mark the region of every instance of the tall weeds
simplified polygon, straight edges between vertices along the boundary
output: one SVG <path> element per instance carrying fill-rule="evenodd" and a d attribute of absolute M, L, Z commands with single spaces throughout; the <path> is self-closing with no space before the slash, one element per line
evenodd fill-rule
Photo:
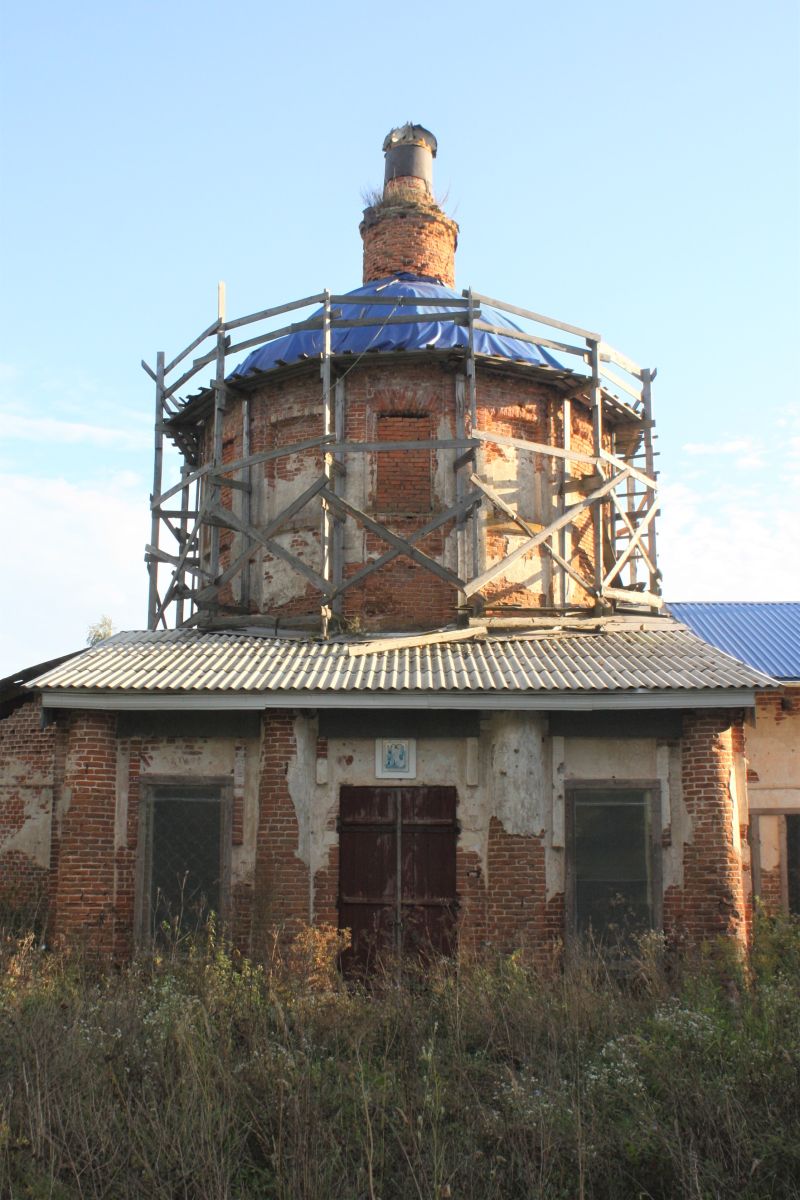
<path fill-rule="evenodd" d="M 750 969 L 715 951 L 691 961 L 666 963 L 663 944 L 652 936 L 624 972 L 609 969 L 598 952 L 574 955 L 561 972 L 540 973 L 521 955 L 490 962 L 435 962 L 399 978 L 393 966 L 367 986 L 345 985 L 336 972 L 337 932 L 308 930 L 287 948 L 277 943 L 263 966 L 239 958 L 214 937 L 116 970 L 67 951 L 45 953 L 30 937 L 5 936 L 0 952 L 0 1196 L 12 1198 L 140 1197 L 149 1200 L 278 1198 L 282 1200 L 491 1200 L 495 1198 L 779 1198 L 800 1196 L 800 924 L 761 920 Z"/>

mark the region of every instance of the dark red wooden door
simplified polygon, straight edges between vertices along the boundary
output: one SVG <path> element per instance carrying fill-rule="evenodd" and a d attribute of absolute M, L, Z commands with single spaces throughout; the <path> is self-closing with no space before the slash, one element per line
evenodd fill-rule
<path fill-rule="evenodd" d="M 340 797 L 340 874 L 339 925 L 352 931 L 352 948 L 345 960 L 345 967 L 366 969 L 385 952 L 423 954 L 427 952 L 450 953 L 455 949 L 456 903 L 456 790 L 449 787 L 342 787 Z"/>

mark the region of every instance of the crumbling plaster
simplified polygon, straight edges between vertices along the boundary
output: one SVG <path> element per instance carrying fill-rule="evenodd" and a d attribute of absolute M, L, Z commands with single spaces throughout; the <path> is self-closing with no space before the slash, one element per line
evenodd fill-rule
<path fill-rule="evenodd" d="M 487 871 L 489 828 L 494 816 L 507 834 L 544 839 L 547 900 L 565 891 L 563 821 L 563 801 L 557 783 L 560 767 L 564 782 L 610 780 L 652 784 L 660 798 L 661 840 L 664 850 L 662 873 L 664 888 L 683 885 L 683 844 L 691 838 L 690 822 L 680 792 L 680 747 L 657 744 L 656 739 L 549 738 L 546 716 L 534 713 L 498 713 L 482 721 L 479 739 L 447 737 L 417 740 L 417 775 L 408 786 L 455 786 L 458 793 L 459 844 L 463 851 L 477 855 L 485 878 Z M 297 715 L 294 720 L 295 752 L 288 765 L 287 781 L 299 828 L 297 854 L 310 871 L 312 894 L 309 904 L 313 913 L 313 880 L 328 864 L 331 850 L 338 842 L 336 824 L 340 786 L 393 786 L 393 781 L 375 777 L 375 738 L 333 738 L 328 742 L 326 759 L 317 759 L 317 719 L 312 715 Z M 564 764 L 554 762 L 553 751 L 563 747 Z"/>
<path fill-rule="evenodd" d="M 231 856 L 231 880 L 234 885 L 252 878 L 255 866 L 258 820 L 259 745 L 258 739 L 214 738 L 183 739 L 175 738 L 162 741 L 148 741 L 142 751 L 139 764 L 139 778 L 142 785 L 157 781 L 160 785 L 173 779 L 177 786 L 193 779 L 201 782 L 205 779 L 229 779 L 234 792 L 241 786 L 242 766 L 244 775 L 241 793 L 243 802 L 243 844 L 233 846 Z M 121 827 L 120 809 L 127 806 L 127 784 L 120 790 L 119 781 L 125 770 L 119 764 L 125 761 L 126 745 L 120 741 L 118 748 L 117 827 Z"/>
<path fill-rule="evenodd" d="M 800 811 L 800 704 L 800 689 L 787 689 L 787 694 L 795 697 L 794 711 L 784 711 L 778 708 L 781 700 L 775 696 L 773 705 L 759 704 L 755 725 L 746 727 L 746 750 L 749 772 L 747 789 L 751 811 L 782 809 L 789 811 Z"/>
<path fill-rule="evenodd" d="M 653 738 L 610 739 L 606 738 L 565 738 L 564 743 L 564 786 L 582 781 L 649 784 L 657 794 L 661 826 L 660 831 L 662 888 L 665 893 L 671 887 L 683 888 L 684 846 L 692 841 L 692 823 L 682 796 L 681 781 L 681 753 L 679 745 L 662 743 Z M 561 880 L 548 881 L 548 889 L 564 890 L 562 854 L 560 861 L 562 872 Z"/>
<path fill-rule="evenodd" d="M 22 853 L 38 867 L 47 869 L 50 859 L 51 822 L 53 791 L 51 778 L 31 778 L 29 764 L 12 760 L 4 768 L 0 777 L 0 811 L 7 812 L 18 810 L 17 818 L 0 842 L 0 861 L 4 854 L 15 852 Z"/>

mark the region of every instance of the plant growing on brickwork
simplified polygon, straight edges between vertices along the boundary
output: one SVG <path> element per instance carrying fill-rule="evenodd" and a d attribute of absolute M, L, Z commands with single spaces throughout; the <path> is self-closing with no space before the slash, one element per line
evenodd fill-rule
<path fill-rule="evenodd" d="M 111 637 L 114 632 L 112 620 L 108 615 L 102 615 L 98 621 L 89 626 L 87 631 L 86 644 L 91 647 Z"/>

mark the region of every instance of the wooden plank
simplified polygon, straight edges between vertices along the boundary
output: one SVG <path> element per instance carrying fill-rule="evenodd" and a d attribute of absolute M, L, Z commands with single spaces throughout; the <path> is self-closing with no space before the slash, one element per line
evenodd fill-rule
<path fill-rule="evenodd" d="M 595 501 L 600 499 L 619 484 L 625 473 L 614 477 L 584 500 L 566 511 L 542 531 L 529 539 L 509 555 L 466 584 L 465 589 L 467 596 L 474 594 L 526 554 L 551 537 L 563 527 L 573 522 L 575 518 Z"/>
<path fill-rule="evenodd" d="M 492 325 L 482 320 L 476 320 L 474 324 L 475 329 L 516 340 L 525 342 L 581 357 L 583 361 L 587 360 L 586 349 L 525 333 L 521 331 Z"/>
<path fill-rule="evenodd" d="M 395 325 L 418 324 L 426 320 L 440 322 L 451 320 L 456 324 L 465 324 L 467 320 L 466 314 L 462 311 L 445 311 L 440 313 L 430 314 L 420 314 L 416 313 L 393 315 L 382 319 L 378 316 L 365 318 L 337 319 L 333 322 L 335 328 L 377 327 L 382 328 Z"/>
<path fill-rule="evenodd" d="M 558 565 L 591 596 L 595 596 L 596 592 L 593 582 L 587 580 L 577 571 L 572 566 L 563 556 L 559 554 L 549 542 L 547 541 L 541 543 L 545 551 L 547 551 Z"/>
<path fill-rule="evenodd" d="M 251 483 L 230 479 L 221 474 L 209 474 L 209 482 L 215 485 L 220 485 L 224 487 L 249 493 L 251 490 Z"/>
<path fill-rule="evenodd" d="M 442 450 L 461 449 L 465 447 L 476 447 L 477 443 L 475 439 L 461 438 L 451 439 L 427 439 L 400 441 L 337 442 L 330 446 L 330 451 L 348 453 L 396 451 L 405 449 L 414 450 Z"/>
<path fill-rule="evenodd" d="M 326 289 L 324 297 L 322 336 L 322 359 L 320 369 L 322 385 L 322 407 L 323 435 L 335 435 L 333 417 L 331 359 L 331 304 L 329 291 Z M 323 568 L 323 575 L 333 589 L 333 513 L 323 497 L 321 506 L 322 516 L 320 536 Z M 328 604 L 322 604 L 321 609 L 321 631 L 324 638 L 328 638 L 329 622 L 331 611 Z M 326 447 L 323 466 L 325 482 L 331 483 L 332 479 L 330 447 Z"/>
<path fill-rule="evenodd" d="M 309 438 L 298 442 L 256 453 L 228 464 L 223 464 L 219 473 L 223 476 L 246 467 L 257 465 L 278 458 L 287 456 L 327 444 L 333 440 L 333 435 L 327 435 L 323 434 L 313 438 Z"/>
<path fill-rule="evenodd" d="M 614 588 L 605 588 L 604 595 L 609 598 L 619 601 L 631 603 L 659 609 L 663 607 L 664 602 L 662 597 L 646 592 L 637 592 Z"/>
<path fill-rule="evenodd" d="M 155 559 L 166 564 L 170 564 L 175 565 L 180 564 L 183 569 L 201 571 L 199 559 L 192 559 L 186 558 L 182 560 L 178 556 L 171 555 L 148 543 L 145 547 L 145 552 L 151 559 Z"/>
<path fill-rule="evenodd" d="M 227 513 L 222 509 L 216 508 L 211 514 L 215 516 L 230 517 L 231 521 L 228 527 L 246 535 L 253 541 L 265 547 L 272 556 L 280 558 L 293 568 L 310 580 L 320 591 L 327 595 L 331 595 L 333 590 L 330 584 L 320 575 L 315 571 L 282 547 L 279 543 L 264 537 L 260 531 L 251 525 L 237 519 L 233 513 Z"/>
<path fill-rule="evenodd" d="M 582 463 L 595 467 L 597 466 L 597 461 L 593 456 L 559 447 L 512 437 L 482 430 L 474 429 L 472 433 L 472 437 L 481 441 L 512 446 L 531 452 Z"/>
<path fill-rule="evenodd" d="M 641 389 L 637 389 L 606 368 L 601 368 L 601 376 L 606 380 L 610 380 L 613 384 L 621 389 L 634 399 L 641 403 L 642 397 Z"/>
<path fill-rule="evenodd" d="M 317 481 L 302 493 L 267 525 L 260 532 L 264 538 L 270 539 L 327 484 L 325 477 L 321 477 Z M 235 576 L 254 552 L 255 546 L 251 544 L 246 547 L 219 577 L 210 585 L 199 593 L 199 597 L 204 600 L 209 599 Z M 226 521 L 224 526 L 242 532 L 240 526 L 250 522 L 237 520 L 236 526 Z M 218 514 L 215 519 L 220 521 Z"/>
<path fill-rule="evenodd" d="M 432 645 L 463 642 L 469 640 L 482 640 L 488 632 L 486 626 L 478 625 L 465 629 L 425 634 L 378 639 L 372 642 L 348 645 L 348 656 L 353 657 L 363 657 L 368 655 L 412 648 L 420 648 Z"/>
<path fill-rule="evenodd" d="M 603 590 L 617 576 L 634 551 L 660 507 L 660 500 L 656 500 L 649 511 L 640 523 L 632 537 L 626 549 L 603 580 Z M 640 551 L 644 554 L 644 550 L 641 546 Z M 653 564 L 648 563 L 651 569 Z"/>
<path fill-rule="evenodd" d="M 224 327 L 226 331 L 295 310 L 315 304 L 322 303 L 325 295 L 321 293 L 303 298 L 289 303 L 262 310 L 234 320 L 225 322 Z"/>
<path fill-rule="evenodd" d="M 409 297 L 386 295 L 355 296 L 345 294 L 343 295 L 332 295 L 330 299 L 332 304 L 354 306 L 368 306 L 379 305 L 396 307 L 413 306 L 420 306 L 438 308 L 452 307 L 466 311 L 469 304 L 468 300 L 455 297 L 440 298 L 413 296 Z"/>
<path fill-rule="evenodd" d="M 219 318 L 193 340 L 185 349 L 172 359 L 170 363 L 165 367 L 165 375 L 170 373 L 177 365 L 193 351 L 208 337 L 216 333 L 220 327 L 220 321 Z"/>
<path fill-rule="evenodd" d="M 209 507 L 213 508 L 219 500 L 220 485 L 213 481 L 218 475 L 222 463 L 224 428 L 224 415 L 226 406 L 225 369 L 226 336 L 220 329 L 216 336 L 217 348 L 214 387 L 213 444 L 213 470 L 209 476 Z M 219 573 L 219 529 L 212 526 L 210 540 L 210 571 L 212 579 Z"/>
<path fill-rule="evenodd" d="M 204 367 L 215 360 L 218 352 L 214 350 L 193 361 L 192 366 L 176 381 L 167 388 L 165 388 L 165 398 L 174 394 L 190 379 Z"/>
<path fill-rule="evenodd" d="M 649 489 L 657 489 L 657 481 L 653 478 L 634 467 L 630 463 L 625 460 L 620 458 L 601 448 L 600 453 L 600 457 L 603 461 L 616 468 L 621 469 L 625 468 L 633 478 L 645 485 Z"/>
<path fill-rule="evenodd" d="M 636 529 L 630 520 L 619 499 L 616 492 L 611 492 L 611 499 L 626 527 L 627 532 L 627 536 L 638 541 L 639 536 Z M 639 548 L 641 555 L 651 573 L 655 572 L 655 566 L 652 562 L 646 550 L 640 544 Z M 626 535 L 624 534 L 617 534 L 618 538 Z M 609 582 L 608 577 L 605 582 Z"/>
<path fill-rule="evenodd" d="M 229 474 L 247 467 L 323 445 L 329 441 L 329 437 L 322 435 L 317 437 L 306 439 L 300 442 L 257 453 L 227 464 L 222 464 L 220 469 L 217 473 L 224 478 Z M 202 478 L 212 470 L 212 464 L 208 464 L 193 471 L 186 479 L 186 483 L 192 483 Z M 179 483 L 160 495 L 153 504 L 160 504 L 178 492 L 184 487 L 184 483 Z"/>
<path fill-rule="evenodd" d="M 143 358 L 141 361 L 141 366 L 154 382 L 158 383 L 158 378 L 155 372 L 154 372 Z"/>
<path fill-rule="evenodd" d="M 565 607 L 568 601 L 569 593 L 567 576 L 572 574 L 572 568 L 568 561 L 572 548 L 571 540 L 568 529 L 564 527 L 558 533 L 559 554 L 557 558 L 553 547 L 553 558 L 562 568 L 558 580 L 559 590 L 558 601 Z M 572 400 L 575 389 L 562 398 L 562 439 L 564 452 L 568 452 L 571 448 L 572 426 Z M 567 486 L 571 479 L 571 470 L 569 460 L 563 459 L 559 467 L 560 485 L 557 501 L 557 511 L 559 516 L 565 511 Z M 581 385 L 583 390 L 589 383 L 585 380 Z M 557 598 L 553 587 L 553 599 Z M 550 544 L 545 542 L 545 547 Z"/>
<path fill-rule="evenodd" d="M 322 318 L 312 318 L 307 321 L 288 325 L 261 335 L 243 341 L 229 346 L 228 354 L 232 354 L 274 341 L 284 336 L 300 332 L 318 330 L 322 328 Z"/>
<path fill-rule="evenodd" d="M 585 495 L 595 487 L 603 483 L 606 477 L 601 472 L 595 471 L 590 474 L 583 476 L 570 476 L 564 479 L 560 486 L 561 494 L 563 495 L 570 491 L 577 492 Z"/>
<path fill-rule="evenodd" d="M 652 383 L 656 375 L 656 370 L 645 369 L 642 373 L 643 403 L 646 426 L 644 433 L 645 467 L 648 476 L 655 478 L 655 471 L 653 439 L 652 429 L 654 424 L 652 417 Z M 651 589 L 655 592 L 658 586 L 659 576 L 655 566 L 657 562 L 657 546 L 656 527 L 654 523 L 649 527 L 648 542 L 649 557 L 653 565 L 650 583 Z M 656 494 L 655 486 L 649 495 L 654 499 Z"/>
<path fill-rule="evenodd" d="M 458 576 L 415 547 L 410 541 L 397 535 L 342 498 L 327 490 L 322 493 L 334 509 L 344 512 L 386 542 L 430 572 L 459 589 L 463 588 L 464 583 Z"/>
<path fill-rule="evenodd" d="M 598 338 L 598 349 L 601 362 L 612 362 L 621 367 L 637 378 L 641 379 L 641 374 L 642 368 L 632 360 Z"/>
<path fill-rule="evenodd" d="M 485 494 L 495 508 L 507 516 L 529 536 L 534 536 L 539 531 L 534 529 L 507 504 L 491 486 L 479 478 L 478 474 L 472 473 L 470 477 L 470 482 Z"/>
<path fill-rule="evenodd" d="M 462 518 L 483 499 L 480 493 L 470 493 L 457 500 L 456 504 L 439 514 L 424 526 L 409 534 L 408 542 L 412 544 L 423 539 L 437 528 L 451 520 Z M 340 584 L 338 591 L 342 593 L 356 584 L 400 555 L 401 550 L 393 548 L 365 566 Z"/>
<path fill-rule="evenodd" d="M 164 372 L 165 353 L 160 350 L 157 354 L 154 438 L 153 489 L 151 495 L 151 544 L 157 548 L 159 539 L 160 516 L 153 510 L 152 497 L 158 494 L 162 485 L 164 436 L 163 430 Z M 148 564 L 149 581 L 148 596 L 148 629 L 152 630 L 157 627 L 160 602 L 158 588 L 158 570 L 157 561 L 153 559 Z"/>
<path fill-rule="evenodd" d="M 488 305 L 543 324 L 571 333 L 588 340 L 601 341 L 601 335 L 557 320 L 553 318 L 491 298 L 482 294 L 473 291 L 472 295 L 475 300 Z"/>

